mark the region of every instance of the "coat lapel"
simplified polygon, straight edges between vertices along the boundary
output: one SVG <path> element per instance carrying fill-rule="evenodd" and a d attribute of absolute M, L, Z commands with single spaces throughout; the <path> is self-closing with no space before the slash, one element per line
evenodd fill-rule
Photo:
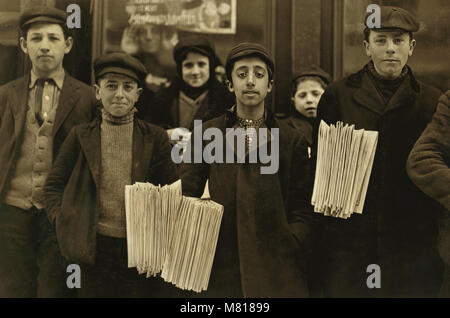
<path fill-rule="evenodd" d="M 136 118 L 134 122 L 133 133 L 132 175 L 131 178 L 133 184 L 136 182 L 144 182 L 149 169 L 152 157 L 153 156 L 154 140 L 151 135 L 147 134 L 143 134 L 141 125 Z"/>
<path fill-rule="evenodd" d="M 101 151 L 100 126 L 100 119 L 97 120 L 88 125 L 86 128 L 79 133 L 80 144 L 84 154 L 85 154 L 86 160 L 93 176 L 95 184 L 99 189 L 100 173 L 100 168 L 101 156 L 100 149 Z"/>
<path fill-rule="evenodd" d="M 72 110 L 76 104 L 76 103 L 79 98 L 79 88 L 80 88 L 79 84 L 75 82 L 66 71 L 64 82 L 59 99 L 58 106 L 56 113 L 55 123 L 53 129 L 53 136 L 55 136 L 64 121 L 68 115 Z"/>
<path fill-rule="evenodd" d="M 415 100 L 417 100 L 420 94 L 415 90 L 411 88 L 411 80 L 409 76 L 407 77 L 402 83 L 388 103 L 384 113 L 386 113 L 399 108 L 413 105 Z"/>
<path fill-rule="evenodd" d="M 378 114 L 383 114 L 385 107 L 384 101 L 383 100 L 379 93 L 367 74 L 362 75 L 362 81 L 361 86 L 357 89 L 353 95 L 354 100 L 359 104 L 364 107 Z"/>
<path fill-rule="evenodd" d="M 12 111 L 13 111 L 14 119 L 15 135 L 17 139 L 23 130 L 24 124 L 25 124 L 26 116 L 28 109 L 28 100 L 27 102 L 28 95 L 28 91 L 29 75 L 21 78 L 15 82 L 14 86 L 15 90 L 14 95 L 14 99 L 11 104 Z"/>

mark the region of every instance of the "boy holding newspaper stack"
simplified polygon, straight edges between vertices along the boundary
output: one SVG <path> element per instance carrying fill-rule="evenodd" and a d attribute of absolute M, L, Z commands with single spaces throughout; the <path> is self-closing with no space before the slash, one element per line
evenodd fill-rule
<path fill-rule="evenodd" d="M 176 168 L 171 159 L 170 152 L 171 148 L 167 135 L 163 129 L 135 118 L 135 104 L 141 92 L 146 69 L 138 60 L 124 53 L 110 53 L 98 57 L 94 62 L 96 98 L 102 101 L 102 115 L 90 123 L 77 126 L 69 134 L 49 175 L 44 189 L 49 218 L 55 221 L 58 240 L 61 252 L 68 260 L 81 265 L 81 288 L 77 290 L 80 297 L 121 297 L 168 296 L 161 291 L 169 285 L 155 279 L 147 280 L 137 274 L 135 270 L 127 268 L 127 255 L 125 198 L 125 186 L 139 182 L 165 185 L 177 180 Z"/>
<path fill-rule="evenodd" d="M 314 131 L 315 145 L 313 153 L 317 150 L 318 131 L 321 119 L 330 125 L 340 121 L 346 124 L 355 125 L 355 129 L 378 131 L 378 143 L 362 214 L 353 214 L 348 220 L 329 216 L 323 217 L 324 246 L 329 252 L 324 252 L 323 269 L 324 297 L 432 297 L 438 294 L 442 272 L 442 265 L 436 250 L 436 213 L 439 209 L 434 202 L 420 191 L 408 178 L 405 167 L 409 152 L 431 118 L 440 95 L 438 90 L 417 80 L 406 61 L 413 53 L 416 42 L 412 33 L 419 30 L 419 22 L 411 13 L 397 7 L 381 7 L 381 28 L 366 27 L 364 31 L 364 45 L 366 54 L 371 60 L 360 71 L 330 85 L 323 94 L 318 107 L 318 114 Z M 371 263 L 380 266 L 376 277 L 369 278 L 373 271 L 367 269 Z"/>

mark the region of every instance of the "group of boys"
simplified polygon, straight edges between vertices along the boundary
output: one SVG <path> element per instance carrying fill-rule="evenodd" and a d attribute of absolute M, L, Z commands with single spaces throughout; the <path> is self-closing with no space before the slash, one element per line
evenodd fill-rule
<path fill-rule="evenodd" d="M 166 130 L 135 117 L 135 105 L 139 97 L 147 70 L 138 60 L 124 53 L 111 53 L 100 56 L 94 62 L 95 90 L 69 76 L 62 66 L 63 57 L 72 48 L 72 39 L 67 33 L 65 13 L 54 8 L 34 7 L 22 13 L 20 45 L 33 64 L 30 73 L 0 88 L 0 164 L 3 168 L 0 177 L 0 297 L 57 297 L 72 296 L 66 285 L 65 267 L 69 262 L 81 264 L 82 283 L 77 295 L 83 297 L 149 297 L 196 296 L 192 293 L 180 294 L 157 278 L 146 279 L 127 268 L 124 186 L 138 181 L 164 185 L 181 178 L 184 195 L 201 197 L 207 181 L 211 199 L 223 205 L 224 211 L 208 291 L 200 296 L 217 297 L 306 297 L 437 296 L 441 285 L 443 268 L 436 245 L 439 206 L 410 181 L 405 168 L 408 155 L 435 112 L 440 91 L 418 81 L 406 63 L 415 46 L 414 32 L 418 31 L 418 21 L 408 12 L 396 7 L 381 7 L 381 29 L 366 29 L 364 44 L 367 55 L 371 60 L 362 70 L 327 87 L 319 103 L 316 124 L 322 119 L 331 124 L 340 121 L 379 132 L 378 146 L 363 214 L 344 220 L 315 215 L 310 204 L 314 158 L 317 145 L 317 124 L 313 127 L 311 139 L 284 120 L 277 119 L 264 101 L 274 84 L 275 64 L 268 50 L 260 44 L 245 42 L 232 47 L 226 61 L 227 87 L 236 97 L 236 104 L 224 114 L 205 123 L 201 129 L 217 128 L 226 136 L 229 128 L 257 131 L 263 127 L 278 133 L 279 139 L 270 134 L 267 140 L 245 134 L 245 162 L 183 163 L 178 171 L 171 159 L 171 147 Z M 260 174 L 263 162 L 249 163 L 252 150 L 275 143 L 279 168 L 275 174 Z M 380 264 L 382 284 L 380 289 L 370 289 L 366 284 L 368 264 Z M 315 277 L 311 278 L 309 266 L 317 266 Z M 203 150 L 209 142 L 192 140 L 192 144 L 200 143 Z M 307 262 L 312 254 L 316 255 L 318 263 Z"/>

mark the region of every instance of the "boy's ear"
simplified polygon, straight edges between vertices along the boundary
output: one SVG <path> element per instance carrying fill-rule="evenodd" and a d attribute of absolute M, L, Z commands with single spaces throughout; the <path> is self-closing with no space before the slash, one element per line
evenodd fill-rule
<path fill-rule="evenodd" d="M 274 81 L 275 80 L 270 80 L 268 83 L 268 92 L 270 93 L 273 87 Z"/>
<path fill-rule="evenodd" d="M 363 43 L 363 45 L 365 49 L 366 55 L 369 57 L 371 57 L 370 47 L 370 43 L 368 41 L 364 40 Z"/>
<path fill-rule="evenodd" d="M 65 54 L 68 54 L 71 50 L 73 46 L 73 39 L 70 35 L 65 41 L 65 45 L 66 47 L 64 49 Z"/>
<path fill-rule="evenodd" d="M 232 82 L 230 80 L 226 80 L 226 84 L 228 88 L 228 89 L 230 92 L 234 92 L 234 90 Z"/>
<path fill-rule="evenodd" d="M 94 84 L 95 92 L 96 99 L 100 101 L 101 100 L 100 91 L 100 86 L 98 84 Z"/>
<path fill-rule="evenodd" d="M 28 54 L 27 43 L 24 37 L 20 37 L 19 42 L 20 40 L 20 46 L 22 50 L 25 54 Z"/>

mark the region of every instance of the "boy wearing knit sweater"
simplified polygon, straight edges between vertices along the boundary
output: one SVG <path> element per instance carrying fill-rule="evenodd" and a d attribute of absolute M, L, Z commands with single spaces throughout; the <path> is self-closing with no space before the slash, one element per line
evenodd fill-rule
<path fill-rule="evenodd" d="M 135 118 L 135 104 L 142 90 L 141 84 L 146 72 L 145 67 L 136 59 L 124 53 L 111 53 L 98 57 L 94 63 L 96 97 L 103 103 L 101 117 L 88 124 L 80 125 L 74 128 L 65 142 L 49 176 L 44 190 L 50 219 L 54 220 L 61 252 L 68 260 L 81 265 L 81 288 L 77 291 L 80 297 L 124 297 L 167 296 L 168 285 L 156 279 L 146 279 L 127 267 L 125 203 L 125 186 L 139 182 L 147 182 L 164 185 L 175 181 L 177 177 L 175 166 L 170 157 L 171 149 L 167 135 L 163 129 Z"/>

